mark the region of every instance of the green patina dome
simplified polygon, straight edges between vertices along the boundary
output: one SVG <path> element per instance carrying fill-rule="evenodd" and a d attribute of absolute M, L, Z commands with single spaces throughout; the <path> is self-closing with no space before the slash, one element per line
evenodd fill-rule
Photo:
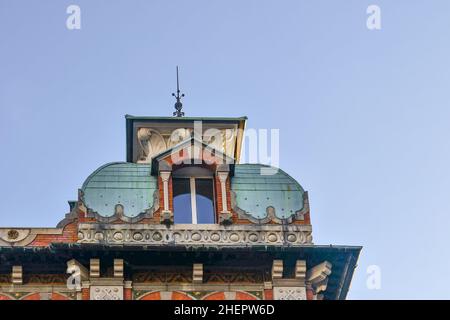
<path fill-rule="evenodd" d="M 84 202 L 88 209 L 105 217 L 113 216 L 115 212 L 115 207 L 118 203 L 124 207 L 124 215 L 130 217 L 135 217 L 144 212 L 153 206 L 154 192 L 158 189 L 157 182 L 157 178 L 151 175 L 151 166 L 148 164 L 143 164 L 125 163 L 124 162 L 107 164 L 101 167 L 94 172 L 87 178 L 82 187 Z"/>
<path fill-rule="evenodd" d="M 303 195 L 305 191 L 296 180 L 280 169 L 260 164 L 242 164 L 235 167 L 235 174 L 231 181 L 231 189 L 235 194 L 236 205 L 246 213 L 258 219 L 264 218 L 267 214 L 266 209 L 272 206 L 275 210 L 275 215 L 279 218 L 284 219 L 291 216 L 303 208 Z"/>
<path fill-rule="evenodd" d="M 82 186 L 83 200 L 89 210 L 105 217 L 114 216 L 116 205 L 121 204 L 124 209 L 124 215 L 132 218 L 152 208 L 154 204 L 154 196 L 158 188 L 157 178 L 151 175 L 151 165 L 119 162 L 104 165 L 91 174 Z M 259 164 L 241 164 L 235 166 L 234 175 L 231 180 L 231 189 L 234 194 L 235 205 L 243 212 L 257 219 L 261 219 L 267 217 L 267 207 L 273 207 L 278 218 L 285 219 L 303 209 L 303 198 L 304 190 L 296 181 L 282 170 Z"/>

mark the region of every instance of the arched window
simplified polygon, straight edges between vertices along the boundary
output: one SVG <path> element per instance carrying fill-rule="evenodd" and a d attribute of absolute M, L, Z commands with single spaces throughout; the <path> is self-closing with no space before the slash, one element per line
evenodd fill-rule
<path fill-rule="evenodd" d="M 174 223 L 179 224 L 215 224 L 214 186 L 214 182 L 212 172 L 206 169 L 197 167 L 185 167 L 174 172 L 172 181 L 173 193 Z"/>

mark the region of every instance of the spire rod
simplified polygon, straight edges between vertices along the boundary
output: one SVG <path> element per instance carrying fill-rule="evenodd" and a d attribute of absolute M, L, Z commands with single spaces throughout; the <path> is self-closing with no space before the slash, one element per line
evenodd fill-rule
<path fill-rule="evenodd" d="M 173 116 L 180 117 L 184 116 L 184 112 L 181 111 L 183 106 L 181 101 L 181 98 L 185 96 L 186 95 L 182 94 L 180 95 L 179 83 L 179 79 L 178 66 L 176 66 L 177 84 L 177 93 L 172 93 L 172 97 L 173 95 L 176 99 L 176 102 L 174 106 L 176 111 L 174 113 L 173 111 Z"/>

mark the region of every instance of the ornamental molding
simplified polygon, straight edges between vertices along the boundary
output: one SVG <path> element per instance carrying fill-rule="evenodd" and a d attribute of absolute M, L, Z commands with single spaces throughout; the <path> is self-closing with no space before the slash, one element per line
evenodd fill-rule
<path fill-rule="evenodd" d="M 307 300 L 306 292 L 306 288 L 304 287 L 274 287 L 273 290 L 274 296 L 274 300 Z"/>
<path fill-rule="evenodd" d="M 123 300 L 123 286 L 91 286 L 90 289 L 90 300 Z"/>
<path fill-rule="evenodd" d="M 162 225 L 158 225 L 138 224 L 134 225 L 128 224 L 114 224 L 80 223 L 78 229 L 78 243 L 117 245 L 208 245 L 214 246 L 218 245 L 229 246 L 267 245 L 280 246 L 299 246 L 312 244 L 312 229 L 310 225 L 291 225 L 287 226 L 271 225 L 254 226 L 248 225 L 236 225 L 226 226 L 215 224 L 176 224 L 169 227 Z"/>
<path fill-rule="evenodd" d="M 10 247 L 17 246 L 25 246 L 29 244 L 34 241 L 37 235 L 63 235 L 63 228 L 0 228 L 0 246 L 6 246 Z"/>

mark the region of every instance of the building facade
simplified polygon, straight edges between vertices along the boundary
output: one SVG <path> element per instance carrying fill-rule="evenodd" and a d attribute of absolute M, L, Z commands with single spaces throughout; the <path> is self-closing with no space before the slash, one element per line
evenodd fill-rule
<path fill-rule="evenodd" d="M 246 118 L 126 117 L 126 162 L 107 163 L 92 173 L 78 191 L 78 200 L 69 202 L 70 211 L 55 228 L 0 228 L 0 300 L 272 300 L 302 300 L 345 299 L 361 248 L 350 246 L 319 246 L 313 244 L 308 194 L 297 181 L 280 169 L 258 164 L 239 164 Z"/>

